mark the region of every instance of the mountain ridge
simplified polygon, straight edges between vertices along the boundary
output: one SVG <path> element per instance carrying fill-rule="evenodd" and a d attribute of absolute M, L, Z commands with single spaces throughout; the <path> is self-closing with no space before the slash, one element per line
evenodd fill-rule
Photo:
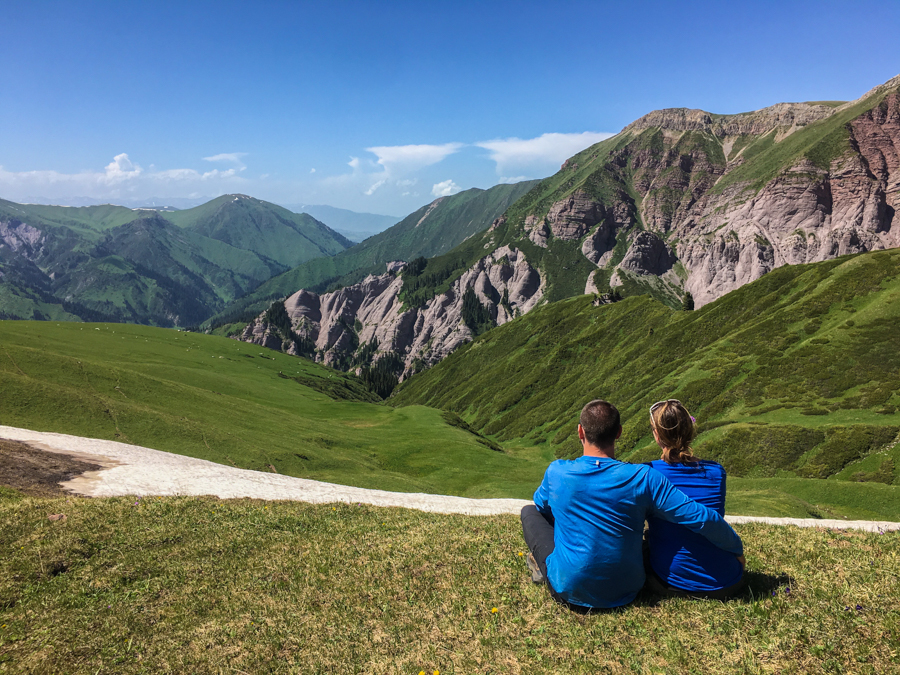
<path fill-rule="evenodd" d="M 511 255 L 540 280 L 533 292 L 541 295 L 528 309 L 585 293 L 608 299 L 647 293 L 673 308 L 689 302 L 698 308 L 784 265 L 818 261 L 854 253 L 900 246 L 900 221 L 894 217 L 900 202 L 900 75 L 850 103 L 777 104 L 751 113 L 719 115 L 688 109 L 653 111 L 613 136 L 567 159 L 558 173 L 535 184 L 484 231 L 445 254 L 399 273 L 403 283 L 370 280 L 345 291 L 305 300 L 333 308 L 341 317 L 336 322 L 322 314 L 328 337 L 322 342 L 321 326 L 307 320 L 315 306 L 296 307 L 294 331 L 318 344 L 319 358 L 352 364 L 365 351 L 370 364 L 390 357 L 399 380 L 409 376 L 420 365 L 437 362 L 419 348 L 421 335 L 432 353 L 442 357 L 486 327 L 504 323 L 516 314 L 509 302 L 510 288 L 489 269 Z M 384 309 L 369 331 L 365 320 L 358 336 L 352 329 L 355 321 L 375 307 Z M 264 340 L 266 320 L 261 316 L 245 330 L 244 339 Z M 479 303 L 463 318 L 463 298 L 471 290 Z M 413 324 L 415 335 L 398 343 L 399 325 Z M 374 283 L 389 295 L 370 294 Z M 392 335 L 383 334 L 387 325 L 398 326 Z M 350 296 L 368 298 L 345 304 Z"/>
<path fill-rule="evenodd" d="M 171 212 L 106 205 L 79 207 L 16 204 L 0 199 L 0 314 L 5 318 L 107 320 L 182 326 L 196 325 L 225 304 L 293 265 L 319 255 L 332 255 L 352 242 L 305 214 L 294 214 L 281 207 L 242 195 L 226 195 L 194 209 Z"/>

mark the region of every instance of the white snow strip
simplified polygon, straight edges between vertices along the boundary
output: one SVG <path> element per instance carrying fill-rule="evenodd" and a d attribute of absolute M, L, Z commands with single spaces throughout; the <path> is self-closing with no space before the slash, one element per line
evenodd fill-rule
<path fill-rule="evenodd" d="M 517 499 L 476 499 L 419 493 L 402 493 L 360 488 L 226 466 L 208 461 L 118 442 L 22 429 L 0 425 L 0 438 L 25 442 L 45 450 L 66 454 L 103 466 L 101 470 L 86 473 L 60 485 L 76 494 L 94 497 L 134 495 L 139 496 L 189 496 L 212 495 L 222 498 L 254 498 L 268 500 L 292 500 L 313 503 L 362 503 L 377 506 L 401 507 L 436 513 L 472 515 L 518 514 L 522 507 L 533 502 Z M 743 516 L 725 516 L 731 524 L 756 523 L 842 529 L 857 529 L 875 532 L 900 531 L 900 522 L 778 518 Z"/>

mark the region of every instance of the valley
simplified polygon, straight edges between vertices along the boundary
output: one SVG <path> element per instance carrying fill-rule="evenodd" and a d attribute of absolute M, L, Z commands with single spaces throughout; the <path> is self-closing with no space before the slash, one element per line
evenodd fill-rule
<path fill-rule="evenodd" d="M 779 104 L 750 113 L 719 115 L 688 109 L 656 110 L 566 161 L 553 177 L 442 196 L 358 245 L 312 218 L 242 194 L 227 195 L 192 209 L 159 212 L 112 206 L 66 208 L 0 202 L 0 311 L 5 319 L 44 319 L 0 322 L 3 399 L 0 424 L 120 440 L 228 464 L 363 487 L 469 496 L 529 497 L 549 460 L 576 454 L 573 423 L 586 398 L 607 397 L 621 407 L 626 428 L 618 450 L 625 461 L 645 461 L 656 456 L 644 410 L 655 400 L 679 397 L 699 419 L 698 452 L 729 470 L 729 508 L 743 514 L 900 519 L 896 493 L 900 480 L 900 369 L 893 330 L 899 319 L 897 190 L 900 167 L 900 79 L 895 78 L 852 102 Z M 203 333 L 166 330 L 189 325 Z"/>

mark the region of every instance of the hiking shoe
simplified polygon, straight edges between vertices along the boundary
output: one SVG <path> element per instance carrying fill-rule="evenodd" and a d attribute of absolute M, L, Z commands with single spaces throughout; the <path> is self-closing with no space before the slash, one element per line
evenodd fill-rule
<path fill-rule="evenodd" d="M 544 583 L 546 580 L 541 570 L 532 553 L 530 551 L 526 558 L 526 564 L 532 575 L 532 583 Z"/>

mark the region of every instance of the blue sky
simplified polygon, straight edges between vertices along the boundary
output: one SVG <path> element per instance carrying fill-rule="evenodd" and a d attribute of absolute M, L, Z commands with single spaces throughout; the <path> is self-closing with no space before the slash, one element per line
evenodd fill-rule
<path fill-rule="evenodd" d="M 5 2 L 0 60 L 0 197 L 8 199 L 89 197 L 113 202 L 148 198 L 211 197 L 237 191 L 282 204 L 322 204 L 401 217 L 444 193 L 553 174 L 564 159 L 658 107 L 693 107 L 724 114 L 752 110 L 783 101 L 849 100 L 900 73 L 900 2 L 631 2 L 387 2 L 106 2 Z"/>

